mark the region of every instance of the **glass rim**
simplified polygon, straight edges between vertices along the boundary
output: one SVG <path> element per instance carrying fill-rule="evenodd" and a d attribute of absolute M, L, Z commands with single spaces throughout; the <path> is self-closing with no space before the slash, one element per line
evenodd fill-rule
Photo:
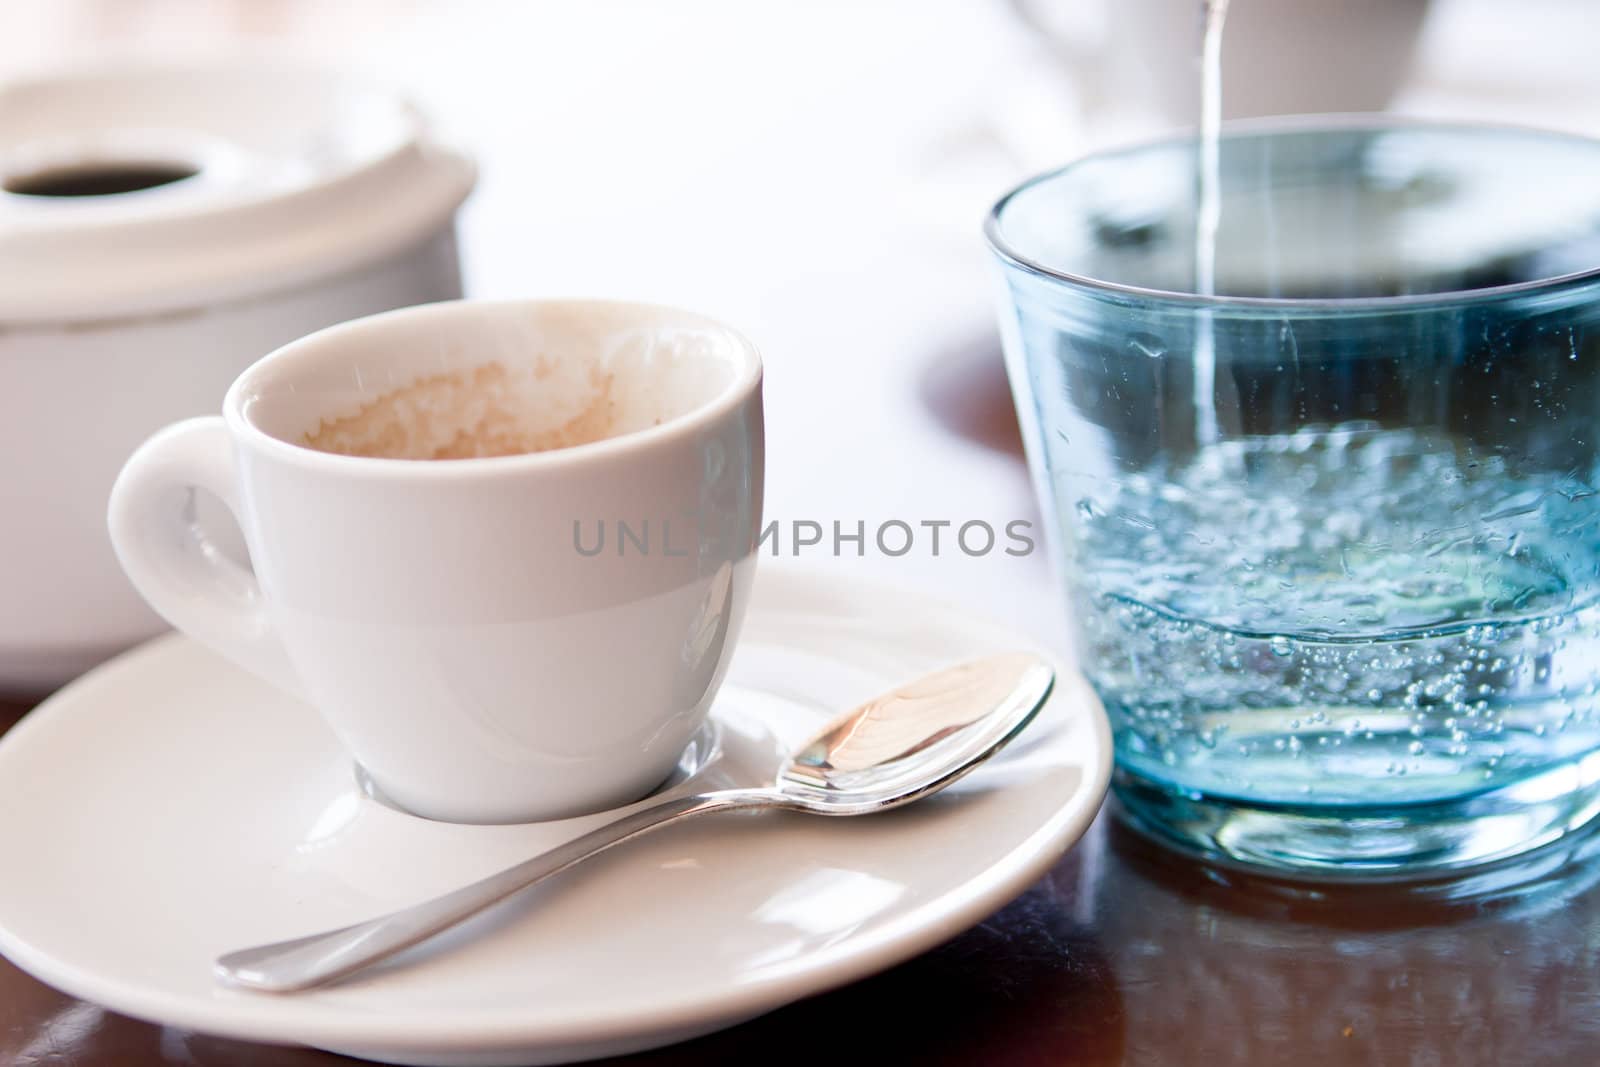
<path fill-rule="evenodd" d="M 1502 285 L 1385 296 L 1329 297 L 1282 297 L 1211 295 L 1115 282 L 1049 266 L 1021 253 L 1007 240 L 1002 227 L 1002 214 L 1014 198 L 1090 162 L 1138 154 L 1155 149 L 1193 142 L 1198 134 L 1191 128 L 1097 149 L 1020 182 L 996 201 L 985 218 L 983 232 L 990 249 L 1005 263 L 1022 271 L 1075 288 L 1145 303 L 1190 308 L 1313 312 L 1402 310 L 1438 305 L 1447 306 L 1514 296 L 1554 292 L 1590 281 L 1600 281 L 1600 263 L 1583 270 Z M 1222 124 L 1221 140 L 1260 135 L 1280 136 L 1340 131 L 1376 133 L 1397 130 L 1437 131 L 1476 134 L 1506 134 L 1586 145 L 1600 153 L 1600 139 L 1580 133 L 1521 124 L 1362 113 L 1293 115 L 1230 120 Z"/>

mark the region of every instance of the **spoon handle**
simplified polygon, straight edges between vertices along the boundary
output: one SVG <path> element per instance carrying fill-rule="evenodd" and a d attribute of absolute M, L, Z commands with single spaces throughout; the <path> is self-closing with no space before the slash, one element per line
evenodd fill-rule
<path fill-rule="evenodd" d="M 627 815 L 542 854 L 454 891 L 375 919 L 323 933 L 231 952 L 216 960 L 215 976 L 225 984 L 269 992 L 292 992 L 311 988 L 349 975 L 445 931 L 507 897 L 625 841 L 658 828 L 711 812 L 781 806 L 770 793 L 754 790 L 728 790 L 665 800 Z"/>

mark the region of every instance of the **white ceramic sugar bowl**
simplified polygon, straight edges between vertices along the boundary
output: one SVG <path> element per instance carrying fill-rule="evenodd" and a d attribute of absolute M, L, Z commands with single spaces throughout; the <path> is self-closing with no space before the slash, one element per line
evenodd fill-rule
<path fill-rule="evenodd" d="M 109 546 L 104 519 L 109 489 L 124 460 L 148 434 L 178 418 L 217 411 L 226 387 L 244 367 L 285 342 L 332 323 L 382 310 L 462 295 L 453 221 L 476 176 L 468 159 L 435 143 L 417 112 L 404 100 L 331 72 L 285 64 L 229 61 L 209 65 L 104 67 L 0 85 L 0 692 L 45 690 L 163 627 L 122 576 Z"/>

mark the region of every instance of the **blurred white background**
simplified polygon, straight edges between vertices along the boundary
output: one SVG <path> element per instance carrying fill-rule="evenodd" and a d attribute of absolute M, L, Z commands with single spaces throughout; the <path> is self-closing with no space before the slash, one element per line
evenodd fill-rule
<path fill-rule="evenodd" d="M 979 231 L 987 206 L 1025 173 L 1158 124 L 1132 96 L 1082 115 L 1071 72 L 997 0 L 7 0 L 0 12 L 0 75 L 101 56 L 259 50 L 307 55 L 398 85 L 421 99 L 445 131 L 481 161 L 481 183 L 462 220 L 468 291 L 472 296 L 607 295 L 683 304 L 729 320 L 754 337 L 768 361 L 769 519 L 823 523 L 984 519 L 996 525 L 1035 514 L 1025 474 L 1015 457 L 954 435 L 923 400 L 931 371 L 970 364 L 974 404 L 994 404 L 993 285 Z M 1440 0 L 1429 17 L 1412 75 L 1394 105 L 1405 113 L 1518 121 L 1600 133 L 1600 68 L 1592 60 L 1600 7 L 1590 0 Z M 947 538 L 937 559 L 925 539 L 905 558 L 836 559 L 814 548 L 798 562 L 920 585 L 1058 640 L 1061 631 L 1044 556 L 963 558 Z M 1234 0 L 1235 21 L 1271 0 Z M 967 380 L 957 375 L 943 392 L 959 401 Z"/>

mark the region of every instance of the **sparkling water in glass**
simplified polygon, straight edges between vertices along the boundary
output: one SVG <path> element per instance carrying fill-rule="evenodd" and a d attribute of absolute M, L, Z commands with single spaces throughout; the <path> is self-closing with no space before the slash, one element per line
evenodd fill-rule
<path fill-rule="evenodd" d="M 1194 142 L 1186 138 L 1095 156 L 1023 185 L 995 207 L 988 233 L 1004 267 L 1007 363 L 1074 626 L 1080 663 L 1106 705 L 1117 735 L 1118 792 L 1133 823 L 1172 842 L 1252 863 L 1317 874 L 1417 874 L 1505 856 L 1559 836 L 1600 811 L 1600 142 L 1543 133 L 1469 126 L 1335 124 L 1236 128 L 1222 139 L 1215 296 L 1196 296 Z"/>

